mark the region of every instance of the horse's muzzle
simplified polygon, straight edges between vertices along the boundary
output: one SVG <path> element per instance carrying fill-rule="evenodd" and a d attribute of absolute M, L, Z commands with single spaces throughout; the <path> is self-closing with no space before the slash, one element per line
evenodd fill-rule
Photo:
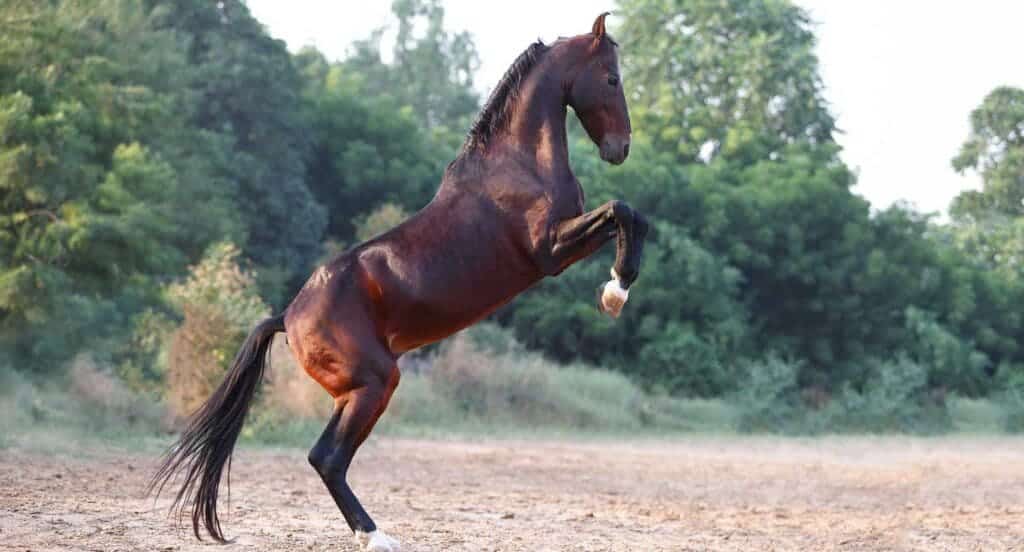
<path fill-rule="evenodd" d="M 618 165 L 624 162 L 629 155 L 630 143 L 629 136 L 625 137 L 607 136 L 602 142 L 600 148 L 600 155 L 603 160 L 612 164 Z"/>

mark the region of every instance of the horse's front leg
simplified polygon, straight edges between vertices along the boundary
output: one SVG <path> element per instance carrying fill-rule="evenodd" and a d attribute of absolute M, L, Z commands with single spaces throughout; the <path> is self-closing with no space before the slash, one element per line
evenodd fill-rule
<path fill-rule="evenodd" d="M 628 297 L 628 289 L 638 276 L 644 240 L 649 227 L 644 217 L 622 201 L 611 201 L 594 210 L 574 218 L 562 221 L 556 227 L 551 253 L 559 272 L 577 261 L 590 255 L 606 242 L 616 237 L 616 259 L 611 271 L 613 278 L 602 287 L 599 299 L 599 308 L 614 317 L 618 316 Z"/>

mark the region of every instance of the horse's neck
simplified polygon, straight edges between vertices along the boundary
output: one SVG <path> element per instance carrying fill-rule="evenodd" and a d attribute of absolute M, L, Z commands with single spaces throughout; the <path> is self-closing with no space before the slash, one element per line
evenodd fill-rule
<path fill-rule="evenodd" d="M 557 80 L 540 71 L 534 71 L 524 83 L 509 121 L 507 140 L 508 144 L 520 152 L 533 156 L 540 173 L 557 179 L 571 173 L 568 155 L 568 142 L 566 130 L 566 105 L 563 93 Z"/>

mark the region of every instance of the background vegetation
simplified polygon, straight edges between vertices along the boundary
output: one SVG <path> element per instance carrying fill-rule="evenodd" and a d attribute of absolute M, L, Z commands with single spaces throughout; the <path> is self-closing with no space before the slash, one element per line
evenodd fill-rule
<path fill-rule="evenodd" d="M 997 87 L 970 115 L 971 130 L 952 166 L 981 174 L 985 187 L 958 196 L 945 219 L 898 205 L 879 211 L 851 191 L 856 177 L 839 156 L 835 124 L 823 95 L 808 15 L 785 0 L 621 0 L 616 30 L 635 128 L 631 159 L 620 168 L 603 164 L 573 121 L 572 162 L 593 206 L 622 197 L 655 221 L 641 278 L 621 320 L 608 320 L 593 307 L 593 288 L 606 277 L 610 250 L 534 288 L 471 335 L 412 357 L 385 426 L 392 431 L 432 432 L 475 427 L 612 431 L 725 430 L 812 433 L 835 431 L 1017 431 L 1024 428 L 1024 278 L 1024 90 Z M 396 40 L 385 44 L 382 30 L 371 31 L 343 60 L 329 60 L 313 49 L 291 54 L 236 0 L 6 0 L 0 4 L 0 413 L 6 440 L 17 426 L 93 424 L 104 431 L 174 424 L 208 394 L 254 321 L 285 306 L 315 264 L 395 224 L 428 202 L 481 102 L 473 78 L 478 62 L 471 35 L 447 30 L 438 0 L 395 0 Z M 278 365 L 247 431 L 270 440 L 311 439 L 303 420 L 323 421 L 323 396 L 279 350 Z"/>

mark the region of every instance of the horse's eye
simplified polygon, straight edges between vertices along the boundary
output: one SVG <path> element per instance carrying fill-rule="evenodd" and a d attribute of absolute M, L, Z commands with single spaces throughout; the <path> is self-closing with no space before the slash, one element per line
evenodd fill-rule
<path fill-rule="evenodd" d="M 619 79 L 617 76 L 613 75 L 608 77 L 608 81 L 609 85 L 613 86 L 617 86 L 619 83 Z"/>

